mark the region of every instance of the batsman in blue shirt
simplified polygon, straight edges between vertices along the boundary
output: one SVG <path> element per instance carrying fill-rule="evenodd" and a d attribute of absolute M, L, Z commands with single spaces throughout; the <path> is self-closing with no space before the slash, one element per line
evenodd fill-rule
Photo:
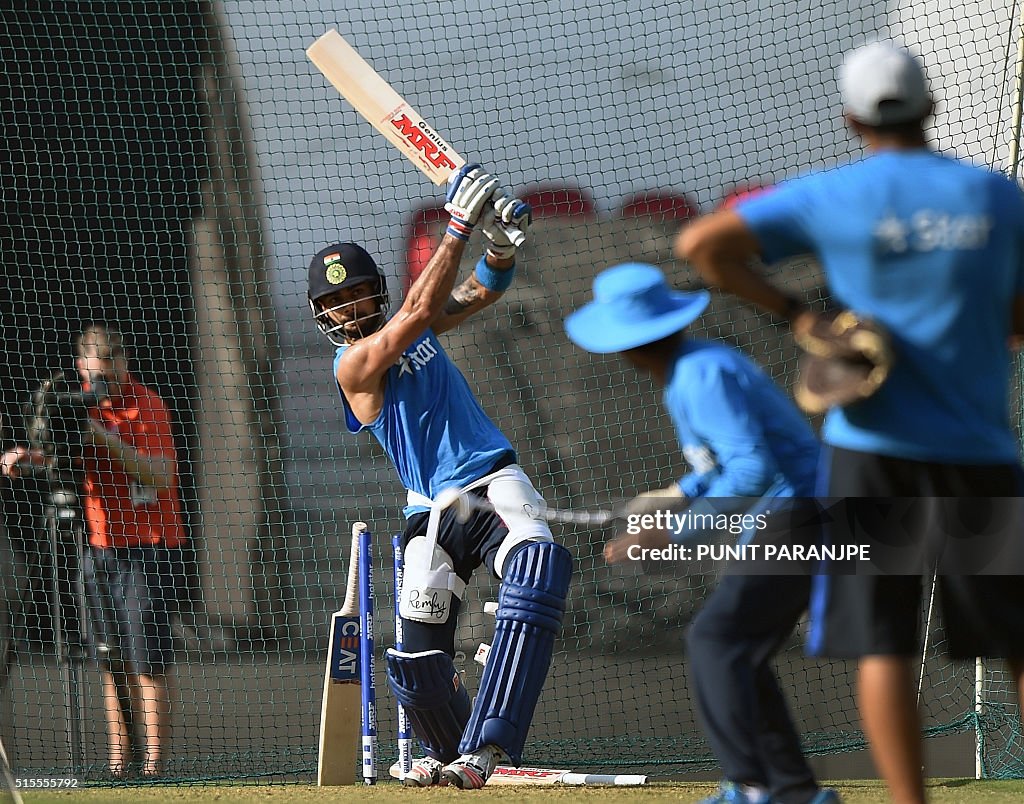
<path fill-rule="evenodd" d="M 1021 490 L 1018 445 L 1010 424 L 1011 337 L 1024 333 L 1024 203 L 1019 188 L 1003 176 L 934 151 L 928 146 L 924 125 L 934 109 L 925 74 L 918 60 L 903 47 L 879 41 L 848 53 L 838 77 L 847 122 L 868 152 L 851 163 L 784 181 L 777 189 L 695 222 L 678 236 L 676 254 L 689 260 L 708 281 L 791 321 L 797 338 L 820 329 L 820 319 L 768 282 L 752 265 L 808 252 L 817 256 L 835 304 L 888 330 L 894 358 L 888 378 L 871 395 L 831 408 L 822 431 L 829 457 L 819 486 L 832 499 L 907 498 L 928 506 L 918 526 L 899 536 L 923 556 L 934 531 L 948 533 L 947 547 L 960 543 L 981 550 L 975 523 L 993 520 Z M 864 728 L 893 800 L 913 804 L 926 801 L 914 675 L 920 647 L 921 574 L 823 574 L 815 580 L 809 648 L 813 653 L 859 660 L 859 702 Z M 938 576 L 949 652 L 956 658 L 1004 657 L 1024 691 L 1024 585 L 1016 575 L 966 575 L 962 565 Z M 969 497 L 974 522 L 963 522 L 957 509 Z M 996 572 L 1021 572 L 1002 565 Z"/>
<path fill-rule="evenodd" d="M 753 362 L 733 346 L 689 337 L 685 329 L 701 315 L 710 300 L 708 292 L 684 293 L 669 288 L 661 271 L 652 265 L 628 263 L 603 271 L 594 279 L 594 300 L 567 317 L 564 325 L 571 341 L 594 354 L 619 353 L 636 369 L 650 376 L 663 391 L 663 401 L 691 471 L 666 488 L 642 494 L 629 505 L 632 514 L 672 511 L 757 514 L 790 505 L 795 498 L 812 498 L 819 445 L 806 419 L 780 389 Z M 702 724 L 726 779 L 707 804 L 755 803 L 826 804 L 839 801 L 834 791 L 820 789 L 806 761 L 771 663 L 774 655 L 808 606 L 810 575 L 750 574 L 726 574 L 696 616 L 687 635 L 687 653 Z M 700 537 L 691 527 L 671 533 L 662 529 L 621 536 L 605 545 L 605 559 L 614 564 L 635 556 L 635 547 L 655 548 Z M 753 531 L 741 539 L 758 539 Z"/>
<path fill-rule="evenodd" d="M 354 243 L 338 243 L 320 250 L 309 266 L 308 298 L 317 326 L 338 347 L 333 368 L 349 432 L 369 431 L 387 452 L 408 492 L 403 538 L 405 573 L 399 608 L 403 623 L 403 651 L 386 651 L 389 685 L 406 713 L 426 753 L 402 780 L 411 787 L 451 784 L 464 789 L 482 788 L 498 763 L 518 764 L 563 618 L 572 565 L 569 550 L 554 542 L 547 524 L 533 515 L 544 510 L 544 502 L 518 464 L 512 446 L 484 412 L 436 337 L 499 299 L 513 279 L 515 252 L 530 221 L 530 207 L 505 193 L 495 178 L 477 165 L 466 165 L 449 181 L 446 208 L 452 217 L 439 247 L 390 319 L 385 281 L 369 253 Z M 454 665 L 456 624 L 463 593 L 473 571 L 483 563 L 501 581 L 495 632 L 479 688 L 473 705 Z M 488 247 L 469 278 L 454 286 L 466 242 L 479 222 Z M 488 502 L 465 516 L 449 505 L 455 492 L 480 496 Z"/>

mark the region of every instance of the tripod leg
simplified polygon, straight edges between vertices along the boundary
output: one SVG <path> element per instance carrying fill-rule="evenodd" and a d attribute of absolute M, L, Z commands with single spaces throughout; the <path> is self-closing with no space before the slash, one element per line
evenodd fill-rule
<path fill-rule="evenodd" d="M 77 565 L 75 547 L 67 545 L 66 530 L 60 526 L 71 518 L 62 517 L 56 506 L 52 505 L 47 508 L 46 514 L 52 566 L 51 587 L 51 618 L 56 660 L 61 673 L 66 715 L 66 732 L 71 766 L 77 774 L 83 767 L 83 747 L 81 741 L 82 725 L 80 717 L 81 671 L 80 659 L 76 646 L 82 641 L 78 635 L 81 625 L 78 616 L 77 606 L 72 592 L 74 579 L 80 571 Z"/>
<path fill-rule="evenodd" d="M 23 804 L 23 800 L 16 785 L 3 742 L 0 739 L 0 767 L 5 785 L 8 789 L 14 804 Z"/>

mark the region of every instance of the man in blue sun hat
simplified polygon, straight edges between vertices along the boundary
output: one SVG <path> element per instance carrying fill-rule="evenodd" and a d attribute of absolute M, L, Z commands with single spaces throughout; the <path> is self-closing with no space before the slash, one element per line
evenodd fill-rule
<path fill-rule="evenodd" d="M 593 282 L 594 300 L 565 318 L 566 333 L 577 346 L 597 354 L 619 353 L 635 368 L 663 389 L 663 401 L 675 427 L 681 450 L 692 470 L 665 488 L 640 494 L 628 507 L 630 515 L 674 511 L 759 514 L 788 499 L 813 497 L 819 445 L 808 423 L 785 394 L 746 355 L 730 345 L 692 338 L 685 331 L 710 304 L 708 291 L 680 292 L 669 287 L 662 272 L 653 265 L 626 263 L 602 271 Z M 807 762 L 770 662 L 808 605 L 810 575 L 725 574 L 689 628 L 686 645 L 698 709 L 708 739 L 726 779 L 707 803 L 828 804 L 840 800 L 833 790 L 820 789 Z M 606 544 L 603 555 L 610 564 L 640 557 L 639 548 L 662 548 L 700 536 L 691 529 L 631 529 Z"/>

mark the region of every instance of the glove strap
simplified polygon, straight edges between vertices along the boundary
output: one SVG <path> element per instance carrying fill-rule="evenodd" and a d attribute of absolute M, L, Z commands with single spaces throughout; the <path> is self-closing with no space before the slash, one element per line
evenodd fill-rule
<path fill-rule="evenodd" d="M 491 244 L 486 248 L 485 257 L 489 256 L 496 260 L 504 260 L 515 257 L 516 252 L 516 248 L 513 244 L 505 247 L 499 247 Z"/>
<path fill-rule="evenodd" d="M 474 225 L 464 220 L 453 217 L 450 220 L 445 233 L 465 242 L 469 240 L 474 229 Z"/>
<path fill-rule="evenodd" d="M 498 270 L 488 265 L 485 256 L 480 258 L 475 267 L 475 273 L 477 280 L 484 288 L 496 292 L 503 292 L 511 286 L 515 272 L 515 263 L 510 268 Z"/>

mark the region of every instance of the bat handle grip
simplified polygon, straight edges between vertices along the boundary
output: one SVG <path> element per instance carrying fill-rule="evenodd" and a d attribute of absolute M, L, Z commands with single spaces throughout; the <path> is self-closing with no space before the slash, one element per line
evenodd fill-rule
<path fill-rule="evenodd" d="M 524 244 L 526 240 L 526 234 L 519 229 L 510 227 L 508 230 L 509 237 L 513 245 L 518 248 Z"/>

